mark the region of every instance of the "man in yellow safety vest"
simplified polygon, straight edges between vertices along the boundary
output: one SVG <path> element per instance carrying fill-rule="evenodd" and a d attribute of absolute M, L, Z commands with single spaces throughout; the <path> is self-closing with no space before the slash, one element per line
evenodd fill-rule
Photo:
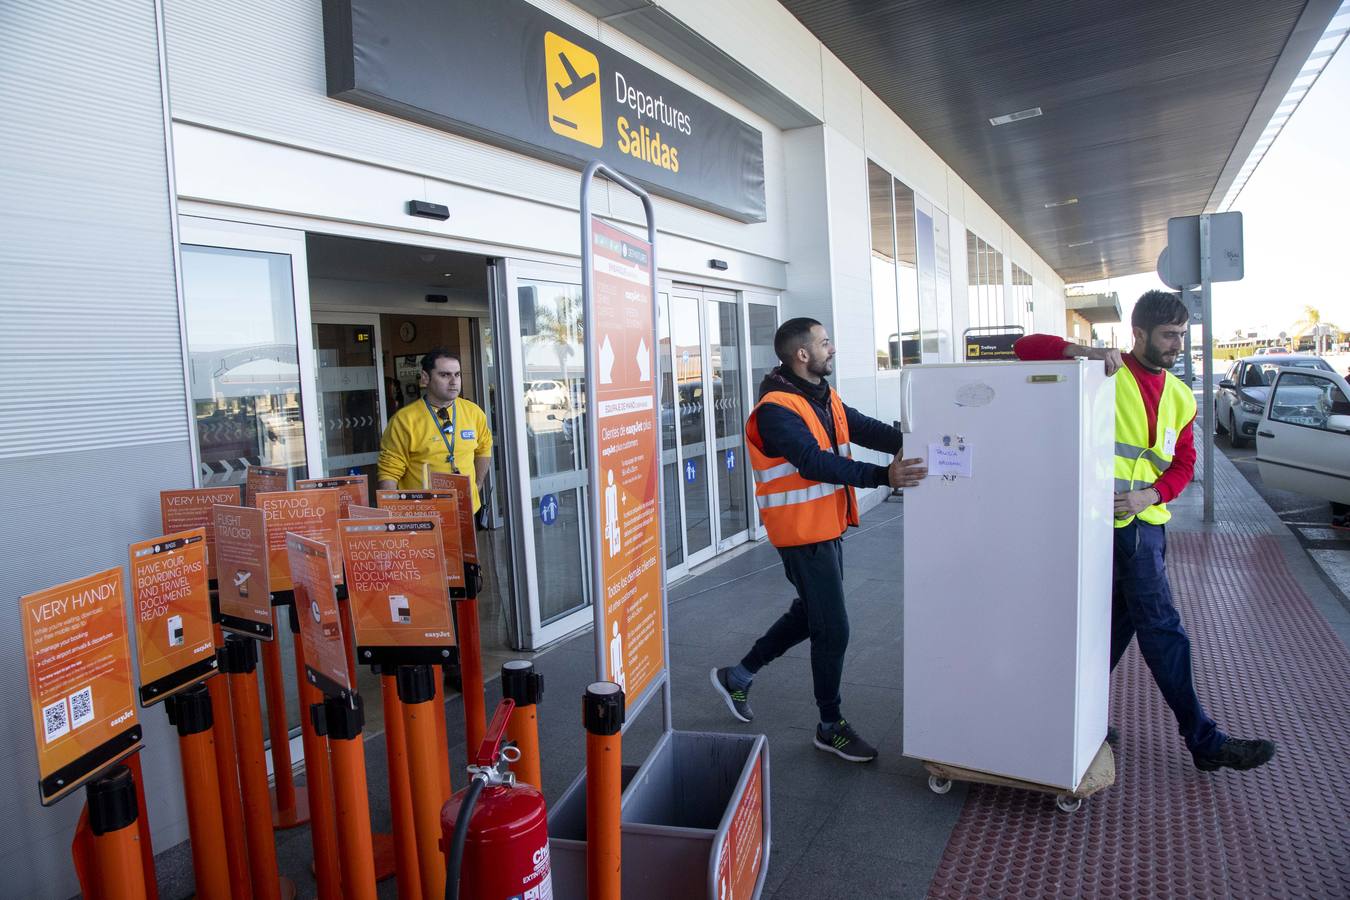
<path fill-rule="evenodd" d="M 1131 352 L 1123 356 L 1118 349 L 1083 347 L 1052 335 L 1034 334 L 1019 339 L 1013 349 L 1022 360 L 1045 360 L 1076 357 L 1104 360 L 1107 373 L 1115 378 L 1115 513 L 1111 655 L 1112 670 L 1136 636 L 1142 655 L 1173 714 L 1196 767 L 1206 772 L 1224 768 L 1247 770 L 1268 762 L 1276 752 L 1273 741 L 1232 738 L 1220 731 L 1199 700 L 1193 682 L 1190 641 L 1174 605 L 1165 567 L 1166 544 L 1165 525 L 1172 518 L 1166 504 L 1180 494 L 1191 481 L 1195 460 L 1193 428 L 1196 406 L 1193 392 L 1169 371 L 1182 349 L 1190 313 L 1174 294 L 1151 290 L 1137 300 L 1131 319 L 1134 342 Z M 1107 737 L 1114 745 L 1119 739 L 1113 727 Z"/>

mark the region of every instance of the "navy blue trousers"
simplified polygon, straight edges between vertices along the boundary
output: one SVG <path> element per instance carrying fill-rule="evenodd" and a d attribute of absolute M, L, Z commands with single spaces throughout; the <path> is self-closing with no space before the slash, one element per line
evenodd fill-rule
<path fill-rule="evenodd" d="M 833 723 L 840 719 L 840 689 L 845 652 L 849 641 L 850 631 L 843 590 L 842 540 L 836 540 L 779 549 L 786 576 L 798 594 L 789 608 L 754 645 L 740 663 L 753 674 L 800 642 L 809 639 L 814 693 L 822 722 Z"/>
<path fill-rule="evenodd" d="M 1115 667 L 1133 639 L 1137 637 L 1141 653 L 1178 724 L 1179 732 L 1191 753 L 1205 755 L 1215 753 L 1226 738 L 1206 712 L 1196 694 L 1193 680 L 1190 642 L 1174 604 L 1165 568 L 1166 546 L 1165 527 L 1147 523 L 1136 518 L 1126 526 L 1114 529 L 1114 551 L 1111 668 Z"/>

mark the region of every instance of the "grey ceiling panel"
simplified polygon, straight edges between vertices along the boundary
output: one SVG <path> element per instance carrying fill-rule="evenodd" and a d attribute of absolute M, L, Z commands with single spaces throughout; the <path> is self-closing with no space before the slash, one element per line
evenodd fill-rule
<path fill-rule="evenodd" d="M 1039 0 L 1035 3 L 1000 0 L 914 0 L 783 0 L 783 4 L 910 126 L 1067 281 L 1082 281 L 1152 270 L 1165 241 L 1166 218 L 1202 212 L 1221 196 L 1270 116 L 1272 97 L 1281 97 L 1339 5 L 1335 0 L 1131 0 Z M 994 128 L 988 119 L 1039 105 L 1044 115 Z M 1044 204 L 1077 197 L 1075 205 L 1047 209 Z"/>

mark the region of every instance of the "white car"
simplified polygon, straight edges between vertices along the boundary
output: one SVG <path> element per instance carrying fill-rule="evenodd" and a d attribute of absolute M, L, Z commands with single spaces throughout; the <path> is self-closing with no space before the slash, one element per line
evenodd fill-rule
<path fill-rule="evenodd" d="M 1214 401 L 1216 431 L 1221 434 L 1228 434 L 1231 446 L 1236 449 L 1246 447 L 1254 435 L 1264 410 L 1269 389 L 1282 367 L 1298 367 L 1332 372 L 1331 366 L 1324 360 L 1314 355 L 1294 355 L 1252 356 L 1234 361 L 1225 377 L 1219 382 Z"/>
<path fill-rule="evenodd" d="M 554 380 L 537 380 L 526 383 L 524 395 L 525 403 L 527 408 L 541 406 L 556 409 L 566 408 L 568 397 L 567 387 L 560 381 Z"/>
<path fill-rule="evenodd" d="M 1270 396 L 1256 430 L 1257 458 L 1262 481 L 1267 486 L 1350 505 L 1350 383 L 1334 372 L 1309 369 L 1281 369 L 1270 389 Z"/>

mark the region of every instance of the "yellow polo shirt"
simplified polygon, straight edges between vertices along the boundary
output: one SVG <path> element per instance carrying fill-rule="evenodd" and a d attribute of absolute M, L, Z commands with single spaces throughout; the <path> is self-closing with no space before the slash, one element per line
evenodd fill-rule
<path fill-rule="evenodd" d="M 458 396 L 453 403 L 454 436 L 446 432 L 442 440 L 439 424 L 423 399 L 398 409 L 390 420 L 382 437 L 377 476 L 379 480 L 394 480 L 400 490 L 424 490 L 424 471 L 451 473 L 452 468 L 447 459 L 447 442 L 452 444 L 456 468 L 470 479 L 474 512 L 481 506 L 474 464 L 475 458 L 491 456 L 493 440 L 484 411 L 471 401 Z"/>

